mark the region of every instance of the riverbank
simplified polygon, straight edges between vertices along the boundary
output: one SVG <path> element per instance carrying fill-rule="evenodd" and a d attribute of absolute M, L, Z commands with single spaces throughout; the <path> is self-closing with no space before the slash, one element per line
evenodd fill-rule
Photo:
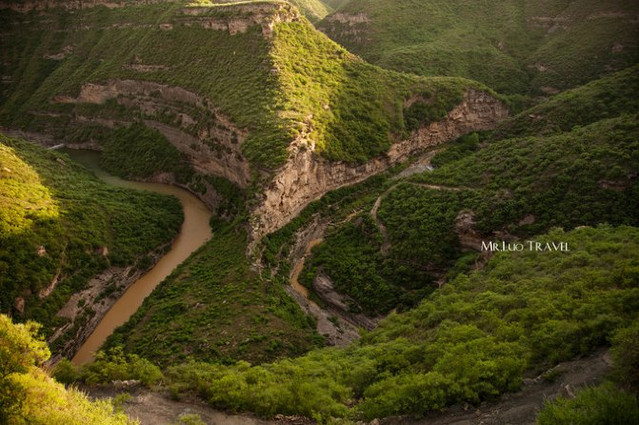
<path fill-rule="evenodd" d="M 163 184 L 127 181 L 111 175 L 107 173 L 99 167 L 99 153 L 92 151 L 75 151 L 67 149 L 63 151 L 83 165 L 103 181 L 112 185 L 131 189 L 144 190 L 175 196 L 181 203 L 184 214 L 184 219 L 179 233 L 164 256 L 160 257 L 157 251 L 147 258 L 155 265 L 144 273 L 138 273 L 130 268 L 116 271 L 111 283 L 123 294 L 119 297 L 109 297 L 99 305 L 87 305 L 97 313 L 80 332 L 81 339 L 85 339 L 80 347 L 77 341 L 73 344 L 75 350 L 69 350 L 67 353 L 77 350 L 74 354 L 73 361 L 77 364 L 88 362 L 106 339 L 117 327 L 125 323 L 135 312 L 153 289 L 193 252 L 207 241 L 212 235 L 209 224 L 212 213 L 199 199 L 184 189 Z M 57 314 L 62 317 L 74 306 L 68 304 Z"/>

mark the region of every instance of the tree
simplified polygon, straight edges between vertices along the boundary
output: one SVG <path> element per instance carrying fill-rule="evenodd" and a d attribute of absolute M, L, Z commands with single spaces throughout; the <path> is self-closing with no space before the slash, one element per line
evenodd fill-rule
<path fill-rule="evenodd" d="M 9 419 L 19 412 L 26 397 L 26 390 L 12 378 L 16 375 L 28 372 L 30 368 L 41 363 L 50 357 L 50 352 L 45 342 L 39 339 L 36 335 L 40 326 L 32 321 L 25 324 L 13 324 L 7 316 L 0 314 L 0 425 L 8 423 Z"/>

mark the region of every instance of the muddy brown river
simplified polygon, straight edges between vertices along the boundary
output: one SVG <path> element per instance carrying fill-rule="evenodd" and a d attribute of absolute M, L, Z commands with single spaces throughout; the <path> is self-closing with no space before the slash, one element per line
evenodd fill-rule
<path fill-rule="evenodd" d="M 137 310 L 145 299 L 161 281 L 165 279 L 170 273 L 192 253 L 211 237 L 211 232 L 209 221 L 212 213 L 201 201 L 188 191 L 177 187 L 164 184 L 127 181 L 111 175 L 107 173 L 99 167 L 99 153 L 94 151 L 86 151 L 63 149 L 72 159 L 80 163 L 93 172 L 102 180 L 111 185 L 133 189 L 143 190 L 172 195 L 179 199 L 182 205 L 184 213 L 184 221 L 180 231 L 169 252 L 163 256 L 155 266 L 130 286 L 122 296 L 109 310 L 93 332 L 81 347 L 72 360 L 77 365 L 91 361 L 95 353 L 116 328 L 126 322 Z"/>

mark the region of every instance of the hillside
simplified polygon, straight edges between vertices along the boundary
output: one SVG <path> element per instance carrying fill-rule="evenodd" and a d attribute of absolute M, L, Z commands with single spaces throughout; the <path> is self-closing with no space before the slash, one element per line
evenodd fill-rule
<path fill-rule="evenodd" d="M 536 2 L 515 0 L 501 1 L 469 1 L 411 0 L 399 2 L 384 0 L 352 0 L 339 10 L 319 23 L 318 27 L 331 38 L 368 61 L 386 68 L 426 75 L 460 76 L 480 81 L 502 93 L 536 94 L 552 94 L 584 83 L 636 63 L 639 56 L 639 24 L 637 18 L 639 7 L 636 2 L 623 0 L 601 2 L 590 0 L 555 0 Z"/>
<path fill-rule="evenodd" d="M 598 228 L 586 227 L 569 232 L 558 230 L 537 237 L 537 241 L 563 241 L 571 247 L 570 251 L 555 254 L 526 251 L 495 254 L 483 270 L 458 276 L 414 309 L 404 314 L 392 314 L 358 342 L 346 348 L 317 350 L 296 359 L 252 366 L 243 361 L 231 366 L 204 363 L 179 366 L 166 371 L 170 380 L 195 390 L 215 407 L 237 410 L 249 410 L 268 417 L 276 413 L 299 414 L 314 418 L 345 417 L 369 420 L 398 414 L 420 416 L 456 403 L 469 403 L 476 406 L 482 401 L 495 399 L 500 393 L 518 391 L 524 378 L 537 376 L 560 361 L 589 353 L 616 340 L 612 335 L 636 332 L 638 298 L 636 273 L 639 236 L 636 228 L 603 226 Z M 629 398 L 627 421 L 637 412 L 636 399 L 632 394 Z M 637 345 L 626 338 L 619 349 L 631 349 Z M 636 373 L 636 364 L 628 373 Z"/>
<path fill-rule="evenodd" d="M 0 304 L 2 312 L 22 320 L 33 319 L 44 325 L 43 331 L 49 338 L 55 329 L 65 328 L 67 332 L 56 339 L 56 348 L 77 337 L 75 334 L 94 313 L 91 306 L 86 306 L 74 320 L 55 316 L 74 293 L 84 288 L 90 278 L 104 270 L 128 266 L 147 267 L 153 254 L 164 249 L 178 232 L 182 218 L 181 206 L 175 198 L 150 193 L 114 188 L 102 182 L 66 156 L 23 141 L 0 135 L 0 251 Z M 116 287 L 105 288 L 101 298 L 107 297 Z"/>
<path fill-rule="evenodd" d="M 609 417 L 629 424 L 639 415 L 637 355 L 639 326 L 639 6 L 627 0 L 468 1 L 412 0 L 172 0 L 0 0 L 0 134 L 0 187 L 0 314 L 0 348 L 0 369 L 17 362 L 16 370 L 0 371 L 0 425 L 9 413 L 17 423 L 64 423 L 69 411 L 96 423 L 127 423 L 108 403 L 95 405 L 51 380 L 41 365 L 47 360 L 57 381 L 103 395 L 130 391 L 139 410 L 154 411 L 169 396 L 177 410 L 198 398 L 227 415 L 245 411 L 277 423 L 387 424 L 460 423 L 449 415 L 492 425 L 515 422 L 554 424 L 566 418 L 579 425 Z M 191 198 L 200 214 L 195 227 L 183 198 L 184 215 L 174 198 L 109 186 L 51 146 L 90 149 L 96 166 L 126 179 L 180 186 L 162 188 Z M 87 356 L 70 358 L 118 297 L 132 307 L 126 315 L 114 307 L 109 314 L 130 318 L 121 327 L 104 331 L 95 345 L 82 344 Z M 165 264 L 150 295 L 124 289 L 155 264 Z M 179 242 L 201 242 L 170 263 L 163 263 Z M 194 415 L 170 418 L 168 422 L 199 423 Z M 106 342 L 88 364 L 84 359 L 106 338 Z M 117 397 L 118 410 L 128 401 L 125 393 Z M 31 320 L 41 322 L 42 343 Z"/>
<path fill-rule="evenodd" d="M 426 126 L 445 117 L 447 113 L 460 104 L 479 114 L 477 122 L 468 122 L 448 131 L 442 143 L 470 129 L 489 128 L 506 115 L 506 108 L 477 83 L 459 79 L 424 78 L 382 70 L 359 59 L 323 36 L 289 3 L 260 1 L 190 7 L 186 2 L 119 3 L 112 10 L 96 2 L 77 9 L 62 1 L 36 12 L 2 10 L 3 89 L 0 98 L 0 125 L 13 129 L 22 129 L 43 140 L 106 150 L 112 139 L 113 130 L 137 122 L 160 133 L 152 136 L 158 143 L 171 144 L 180 151 L 181 159 L 169 168 L 150 171 L 168 172 L 177 183 L 187 185 L 214 209 L 229 186 L 209 176 L 220 177 L 253 193 L 274 181 L 274 193 L 251 199 L 255 209 L 258 236 L 283 224 L 304 206 L 328 190 L 350 183 L 359 172 L 355 167 L 383 157 L 394 143 L 411 138 L 417 126 Z M 329 186 L 321 181 L 326 172 L 306 176 L 304 168 L 329 168 L 334 161 L 344 161 L 344 176 L 331 176 Z M 315 192 L 298 194 L 294 181 L 308 180 Z M 271 202 L 273 197 L 287 197 L 285 204 Z M 390 165 L 378 163 L 367 168 L 384 169 Z M 269 222 L 268 214 L 278 218 L 274 224 Z M 138 168 L 147 169 L 149 164 L 138 164 Z M 407 157 L 402 153 L 393 160 Z"/>
<path fill-rule="evenodd" d="M 246 233 L 236 225 L 216 229 L 214 237 L 172 273 L 151 295 L 133 317 L 107 340 L 104 349 L 121 345 L 130 353 L 135 353 L 163 366 L 177 364 L 195 359 L 212 362 L 234 362 L 240 359 L 258 363 L 286 357 L 293 357 L 324 344 L 324 340 L 315 330 L 315 324 L 286 293 L 281 285 L 275 285 L 252 270 L 246 256 Z"/>
<path fill-rule="evenodd" d="M 113 404 L 104 401 L 96 402 L 89 400 L 87 396 L 76 389 L 67 389 L 61 384 L 54 381 L 42 367 L 43 363 L 50 357 L 47 345 L 37 337 L 38 326 L 33 322 L 25 324 L 14 324 L 5 314 L 0 314 L 0 357 L 2 361 L 0 365 L 0 424 L 16 424 L 27 423 L 37 425 L 66 424 L 71 425 L 87 424 L 104 425 L 133 425 L 139 423 L 128 418 L 123 413 L 115 413 Z"/>
<path fill-rule="evenodd" d="M 2 72 L 7 76 L 3 98 L 2 122 L 8 126 L 24 127 L 56 136 L 58 140 L 81 143 L 97 138 L 111 127 L 133 116 L 162 131 L 165 125 L 181 130 L 204 154 L 208 149 L 221 168 L 227 168 L 225 177 L 245 186 L 250 178 L 243 167 L 247 159 L 255 166 L 279 166 L 286 160 L 286 147 L 300 134 L 317 146 L 317 152 L 336 160 L 363 161 L 388 149 L 391 141 L 389 134 L 401 136 L 404 127 L 401 114 L 395 106 L 415 93 L 428 90 L 440 96 L 438 102 L 444 111 L 451 109 L 471 82 L 428 80 L 386 72 L 362 62 L 318 33 L 289 4 L 277 2 L 259 2 L 196 7 L 170 2 L 140 6 L 133 4 L 112 11 L 100 6 L 78 10 L 71 16 L 62 8 L 47 9 L 41 17 L 31 17 L 29 39 L 11 31 L 29 16 L 5 11 L 2 16 L 7 29 L 2 38 L 6 58 Z M 348 126 L 346 131 L 355 133 L 350 140 L 343 141 L 335 122 Z M 369 144 L 361 146 L 358 135 L 368 135 Z M 355 115 L 361 127 L 349 129 Z M 44 25 L 58 27 L 59 31 L 44 31 Z M 182 46 L 178 52 L 171 47 L 176 45 Z"/>
<path fill-rule="evenodd" d="M 528 239 L 555 226 L 567 229 L 600 223 L 638 225 L 639 217 L 632 205 L 639 205 L 639 188 L 636 175 L 639 168 L 637 115 L 639 109 L 633 89 L 638 81 L 635 67 L 576 89 L 570 90 L 505 121 L 491 134 L 465 136 L 433 155 L 431 162 L 436 169 L 400 178 L 388 178 L 363 189 L 355 200 L 321 208 L 322 220 L 337 224 L 325 229 L 323 242 L 314 248 L 306 262 L 300 281 L 310 289 L 321 292 L 320 283 L 329 281 L 337 291 L 350 298 L 350 309 L 363 310 L 370 315 L 386 313 L 396 308 L 410 308 L 449 277 L 483 262 L 482 241 L 503 240 L 510 242 Z M 278 252 L 291 242 L 285 228 L 269 237 L 265 253 L 266 263 L 274 265 L 285 260 Z M 309 215 L 302 213 L 297 229 L 313 228 L 314 224 Z M 349 220 L 343 220 L 335 210 L 352 212 Z"/>

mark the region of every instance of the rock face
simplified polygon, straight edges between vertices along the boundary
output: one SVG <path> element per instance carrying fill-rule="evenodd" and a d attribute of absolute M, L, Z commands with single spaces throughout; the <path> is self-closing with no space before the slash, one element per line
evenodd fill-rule
<path fill-rule="evenodd" d="M 319 157 L 301 141 L 294 142 L 289 149 L 289 160 L 276 174 L 268 186 L 264 189 L 262 201 L 253 212 L 252 228 L 254 241 L 284 225 L 293 218 L 307 205 L 327 192 L 345 186 L 360 182 L 373 175 L 380 173 L 395 164 L 426 148 L 450 141 L 468 132 L 493 128 L 497 123 L 508 115 L 508 109 L 503 103 L 486 93 L 472 89 L 466 92 L 461 103 L 454 108 L 445 118 L 415 131 L 410 137 L 391 146 L 386 156 L 374 159 L 360 165 L 356 165 L 344 162 L 331 162 Z"/>
<path fill-rule="evenodd" d="M 125 106 L 138 109 L 147 117 L 153 117 L 161 113 L 170 113 L 176 117 L 176 123 L 171 125 L 151 119 L 145 120 L 145 124 L 158 130 L 176 147 L 186 155 L 194 169 L 205 174 L 212 174 L 224 177 L 242 187 L 246 187 L 250 179 L 249 165 L 242 155 L 241 145 L 246 136 L 246 131 L 235 126 L 227 117 L 214 107 L 211 101 L 197 94 L 179 87 L 173 87 L 153 82 L 134 80 L 110 80 L 105 85 L 91 83 L 83 85 L 77 98 L 55 98 L 56 103 L 80 103 L 103 104 L 112 99 Z M 204 111 L 210 122 L 206 129 L 200 130 L 194 136 L 190 130 L 196 123 L 196 119 L 189 114 L 189 108 L 195 111 Z M 112 127 L 115 123 L 93 122 L 98 124 Z"/>
<path fill-rule="evenodd" d="M 225 31 L 232 35 L 245 32 L 251 27 L 257 25 L 261 27 L 262 33 L 266 38 L 271 37 L 276 24 L 282 22 L 292 22 L 297 21 L 302 18 L 297 9 L 286 3 L 241 3 L 239 4 L 229 1 L 227 6 L 217 6 L 218 8 L 229 7 L 234 11 L 224 18 L 207 16 L 210 15 L 210 8 L 206 7 L 199 8 L 195 7 L 183 8 L 182 13 L 191 17 L 186 25 L 198 25 L 204 28 Z"/>
<path fill-rule="evenodd" d="M 54 342 L 64 335 L 64 342 L 56 352 L 50 361 L 53 365 L 63 357 L 72 358 L 98 325 L 107 312 L 127 289 L 148 270 L 153 267 L 162 256 L 163 246 L 148 254 L 152 261 L 147 269 L 141 269 L 133 266 L 123 267 L 111 267 L 90 279 L 86 287 L 82 290 L 74 293 L 56 316 L 68 320 L 65 324 L 57 328 L 48 340 L 50 344 Z"/>
<path fill-rule="evenodd" d="M 372 319 L 361 313 L 351 313 L 350 305 L 359 305 L 355 300 L 345 294 L 341 294 L 336 291 L 330 278 L 324 274 L 318 274 L 313 282 L 313 288 L 316 294 L 326 305 L 328 311 L 333 313 L 359 327 L 369 330 L 375 329 L 380 318 Z"/>

